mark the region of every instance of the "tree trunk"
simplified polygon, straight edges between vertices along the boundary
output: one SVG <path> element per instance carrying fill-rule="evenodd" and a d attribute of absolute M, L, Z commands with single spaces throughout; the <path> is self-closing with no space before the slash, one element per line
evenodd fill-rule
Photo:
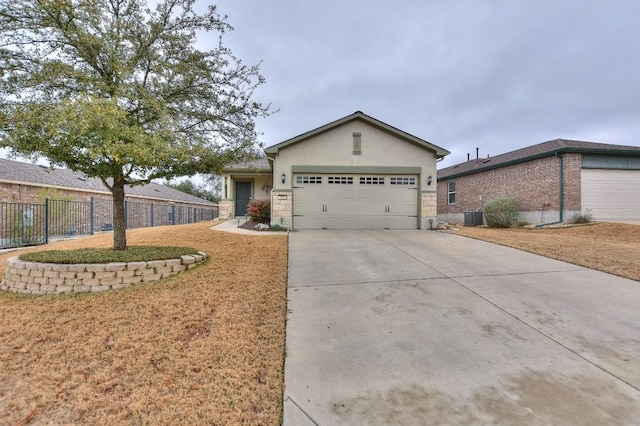
<path fill-rule="evenodd" d="M 113 206 L 114 243 L 113 248 L 115 250 L 126 250 L 127 246 L 126 239 L 125 201 L 124 184 L 124 179 L 120 177 L 114 180 L 112 188 Z"/>

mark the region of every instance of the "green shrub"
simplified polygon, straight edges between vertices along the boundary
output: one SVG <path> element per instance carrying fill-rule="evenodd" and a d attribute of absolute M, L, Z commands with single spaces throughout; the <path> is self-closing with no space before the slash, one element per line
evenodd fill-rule
<path fill-rule="evenodd" d="M 516 199 L 512 197 L 504 197 L 495 199 L 486 204 L 484 208 L 484 215 L 486 220 L 487 226 L 497 228 L 507 228 L 512 226 L 518 220 L 518 205 Z"/>
<path fill-rule="evenodd" d="M 570 220 L 569 222 L 573 224 L 582 224 L 591 223 L 593 220 L 593 216 L 591 213 L 591 209 L 586 209 L 584 213 L 578 213 L 573 216 Z"/>
<path fill-rule="evenodd" d="M 270 220 L 270 202 L 267 200 L 252 200 L 248 205 L 247 214 L 251 217 L 252 221 L 262 223 L 268 223 Z"/>

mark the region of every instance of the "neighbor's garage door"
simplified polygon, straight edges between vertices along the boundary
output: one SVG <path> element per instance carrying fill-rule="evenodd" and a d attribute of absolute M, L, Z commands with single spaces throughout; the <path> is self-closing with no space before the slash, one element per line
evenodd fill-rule
<path fill-rule="evenodd" d="M 294 178 L 293 207 L 293 228 L 298 229 L 416 229 L 418 212 L 418 177 L 414 175 L 380 176 L 353 174 L 296 174 Z"/>
<path fill-rule="evenodd" d="M 595 169 L 581 169 L 581 197 L 583 211 L 590 208 L 595 220 L 606 221 L 640 220 L 640 170 L 617 170 Z"/>

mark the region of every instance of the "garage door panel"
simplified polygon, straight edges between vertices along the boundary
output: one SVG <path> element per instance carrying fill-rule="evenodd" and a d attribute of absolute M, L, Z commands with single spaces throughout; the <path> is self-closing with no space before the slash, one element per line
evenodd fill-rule
<path fill-rule="evenodd" d="M 403 184 L 392 185 L 389 177 L 385 176 L 367 177 L 363 178 L 358 175 L 317 175 L 315 185 L 294 185 L 294 227 L 298 229 L 417 229 L 418 200 L 417 177 L 413 176 L 403 180 L 397 178 L 398 182 L 412 183 L 411 185 Z"/>
<path fill-rule="evenodd" d="M 628 220 L 640 220 L 640 170 L 581 169 L 581 203 L 583 210 L 590 209 L 595 220 L 605 221 Z"/>

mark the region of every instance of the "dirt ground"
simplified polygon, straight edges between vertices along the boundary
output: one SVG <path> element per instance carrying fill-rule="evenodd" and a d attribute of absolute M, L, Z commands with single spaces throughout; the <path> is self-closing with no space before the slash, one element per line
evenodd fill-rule
<path fill-rule="evenodd" d="M 640 225 L 609 223 L 599 223 L 579 226 L 535 229 L 524 228 L 512 229 L 493 229 L 481 227 L 468 227 L 460 226 L 454 233 L 528 251 L 533 253 L 602 271 L 639 281 L 640 279 Z"/>
<path fill-rule="evenodd" d="M 206 252 L 211 257 L 205 264 L 166 280 L 107 293 L 33 297 L 0 292 L 0 424 L 279 424 L 281 420 L 286 309 L 287 235 L 255 237 L 208 230 L 212 222 L 198 224 L 130 230 L 128 234 L 128 244 L 190 246 Z M 50 244 L 48 249 L 68 249 L 88 246 L 110 247 L 113 236 L 109 234 Z M 0 273 L 4 272 L 6 260 L 19 252 L 0 254 Z"/>

